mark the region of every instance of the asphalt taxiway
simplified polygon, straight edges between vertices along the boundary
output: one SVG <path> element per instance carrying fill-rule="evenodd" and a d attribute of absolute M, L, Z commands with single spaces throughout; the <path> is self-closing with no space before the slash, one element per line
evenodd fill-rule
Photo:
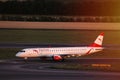
<path fill-rule="evenodd" d="M 90 71 L 86 71 L 68 70 L 56 69 L 52 69 L 48 68 L 48 67 L 56 65 L 61 65 L 67 63 L 71 63 L 78 62 L 78 60 L 80 64 L 85 63 L 85 62 L 88 63 L 104 63 L 102 62 L 106 63 L 114 62 L 118 61 L 116 62 L 119 64 L 120 59 L 106 59 L 106 62 L 105 61 L 105 59 L 99 59 L 101 60 L 97 59 L 71 59 L 64 62 L 45 61 L 41 61 L 37 59 L 33 60 L 29 60 L 26 64 L 22 59 L 16 59 L 18 60 L 14 59 L 16 60 L 12 59 L 14 60 L 1 60 L 0 63 L 0 80 L 57 80 L 55 79 L 60 80 L 119 80 L 120 78 L 120 73 L 118 72 L 104 72 Z"/>

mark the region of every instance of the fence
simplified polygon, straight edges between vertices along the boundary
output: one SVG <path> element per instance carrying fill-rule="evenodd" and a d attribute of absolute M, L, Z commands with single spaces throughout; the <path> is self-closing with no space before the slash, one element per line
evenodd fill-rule
<path fill-rule="evenodd" d="M 39 15 L 0 15 L 0 20 L 3 21 L 30 21 L 35 22 L 33 21 L 37 22 L 35 21 L 40 22 L 120 22 L 120 16 L 53 16 Z"/>

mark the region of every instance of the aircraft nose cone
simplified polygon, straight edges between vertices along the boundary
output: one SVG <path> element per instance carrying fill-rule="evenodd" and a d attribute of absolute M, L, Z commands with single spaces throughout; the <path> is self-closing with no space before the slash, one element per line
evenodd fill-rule
<path fill-rule="evenodd" d="M 20 53 L 18 53 L 14 56 L 19 57 L 20 57 Z"/>

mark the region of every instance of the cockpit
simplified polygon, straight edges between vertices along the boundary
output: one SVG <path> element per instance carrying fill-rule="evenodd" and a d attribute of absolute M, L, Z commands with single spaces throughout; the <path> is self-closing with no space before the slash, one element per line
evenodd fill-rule
<path fill-rule="evenodd" d="M 39 52 L 38 49 L 34 48 L 36 49 L 32 48 L 33 49 L 30 48 L 28 49 L 23 49 L 16 54 L 16 57 L 24 57 L 25 58 L 30 57 L 34 57 L 38 56 Z"/>
<path fill-rule="evenodd" d="M 18 51 L 21 52 L 25 52 L 25 50 L 20 50 L 22 51 Z"/>
<path fill-rule="evenodd" d="M 26 51 L 24 48 L 23 50 L 19 51 L 16 55 L 16 57 L 21 57 L 25 55 Z"/>

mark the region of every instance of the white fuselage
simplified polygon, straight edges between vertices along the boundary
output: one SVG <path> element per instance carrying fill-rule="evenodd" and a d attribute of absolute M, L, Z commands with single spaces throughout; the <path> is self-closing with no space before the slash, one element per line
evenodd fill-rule
<path fill-rule="evenodd" d="M 85 55 L 100 51 L 104 48 L 101 47 L 58 47 L 54 48 L 32 48 L 24 49 L 16 54 L 17 58 L 18 56 L 21 57 L 45 57 L 43 56 L 50 57 L 56 55 L 61 55 L 59 56 L 66 55 L 79 55 L 77 56 Z"/>

